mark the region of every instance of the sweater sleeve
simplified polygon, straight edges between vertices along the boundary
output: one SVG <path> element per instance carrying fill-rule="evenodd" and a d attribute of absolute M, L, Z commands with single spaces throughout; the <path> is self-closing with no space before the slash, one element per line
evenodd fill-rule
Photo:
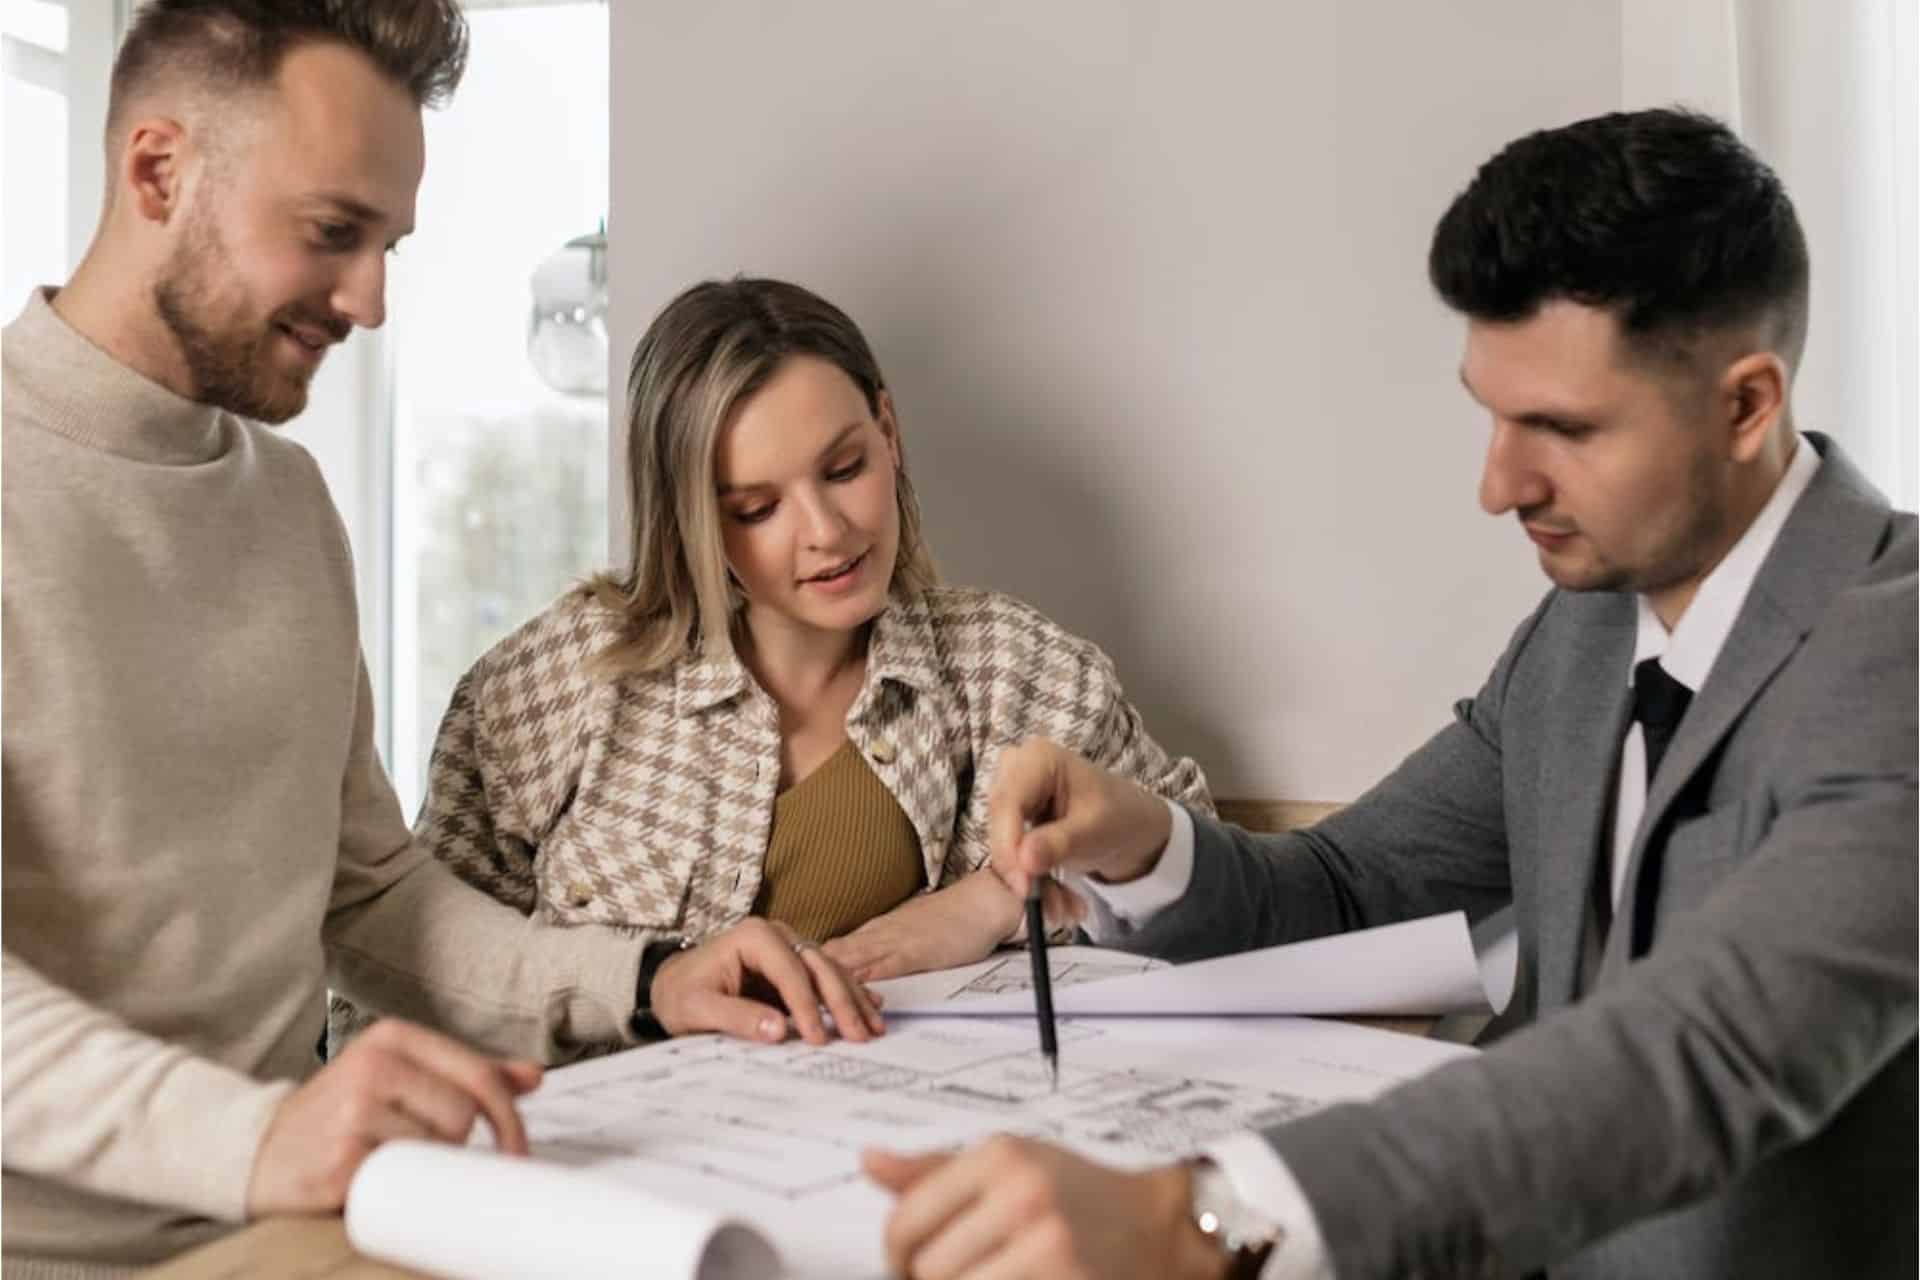
<path fill-rule="evenodd" d="M 0 972 L 0 1036 L 6 1045 L 0 1068 L 6 1167 L 103 1194 L 180 1208 L 220 1220 L 242 1221 L 255 1151 L 280 1101 L 295 1087 L 289 1082 L 263 1082 L 134 1029 L 49 980 L 9 951 Z"/>
<path fill-rule="evenodd" d="M 548 1062 L 566 1061 L 595 1046 L 631 1042 L 628 1019 L 635 1005 L 641 943 L 607 927 L 562 928 L 540 922 L 465 883 L 410 836 L 373 745 L 371 692 L 362 667 L 352 746 L 343 782 L 340 849 L 325 932 L 331 985 L 362 1007 L 423 1021 L 493 1053 L 522 1055 Z"/>

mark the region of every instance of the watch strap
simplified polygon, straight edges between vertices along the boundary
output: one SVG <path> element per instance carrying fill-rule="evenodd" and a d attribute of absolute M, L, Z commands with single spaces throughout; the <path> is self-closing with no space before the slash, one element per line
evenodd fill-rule
<path fill-rule="evenodd" d="M 648 942 L 643 946 L 636 984 L 635 1006 L 629 1020 L 629 1031 L 640 1041 L 653 1041 L 669 1038 L 670 1034 L 658 1020 L 653 1011 L 652 990 L 654 979 L 666 960 L 694 945 L 689 938 L 664 938 Z"/>

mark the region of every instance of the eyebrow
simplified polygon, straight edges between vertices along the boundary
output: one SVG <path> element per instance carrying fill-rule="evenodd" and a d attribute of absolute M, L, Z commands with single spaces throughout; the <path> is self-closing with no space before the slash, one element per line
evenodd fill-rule
<path fill-rule="evenodd" d="M 359 222 L 377 224 L 386 220 L 380 211 L 349 195 L 343 193 L 322 191 L 309 197 L 312 202 L 329 206 Z M 393 238 L 394 243 L 413 233 L 413 226 L 409 225 L 399 229 Z"/>
<path fill-rule="evenodd" d="M 826 458 L 841 448 L 848 438 L 866 424 L 862 420 L 847 423 L 816 456 L 816 462 Z M 717 493 L 721 496 L 762 489 L 770 487 L 766 482 L 739 485 L 723 484 L 718 486 Z"/>
<path fill-rule="evenodd" d="M 1514 416 L 1511 420 L 1520 424 L 1530 426 L 1550 426 L 1558 424 L 1591 424 L 1594 420 L 1590 415 L 1580 412 L 1557 412 L 1536 410 Z M 1459 381 L 1470 397 L 1484 408 L 1492 409 L 1473 387 L 1463 367 L 1458 372 Z"/>

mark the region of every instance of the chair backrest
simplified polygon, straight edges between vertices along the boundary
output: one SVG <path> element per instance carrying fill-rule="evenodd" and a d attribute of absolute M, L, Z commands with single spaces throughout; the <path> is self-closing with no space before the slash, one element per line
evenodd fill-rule
<path fill-rule="evenodd" d="M 1345 805 L 1335 802 L 1321 802 L 1223 798 L 1216 801 L 1218 811 L 1222 819 L 1251 831 L 1262 832 L 1277 832 L 1313 825 Z"/>

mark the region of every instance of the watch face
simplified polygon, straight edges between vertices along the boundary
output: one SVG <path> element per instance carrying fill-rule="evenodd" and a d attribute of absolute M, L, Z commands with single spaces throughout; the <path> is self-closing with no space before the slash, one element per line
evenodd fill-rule
<path fill-rule="evenodd" d="M 1210 1162 L 1196 1168 L 1192 1181 L 1192 1205 L 1195 1221 L 1202 1232 L 1217 1239 L 1232 1254 L 1252 1247 L 1260 1249 L 1263 1257 L 1283 1234 L 1276 1223 L 1239 1197 L 1225 1173 Z"/>

